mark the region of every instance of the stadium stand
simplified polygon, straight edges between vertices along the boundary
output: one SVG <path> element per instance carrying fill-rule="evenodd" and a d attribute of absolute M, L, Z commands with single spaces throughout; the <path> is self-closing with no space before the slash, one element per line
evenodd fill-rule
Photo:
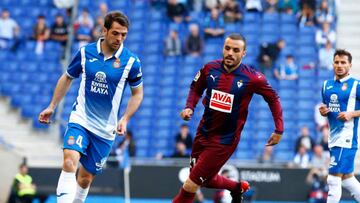
<path fill-rule="evenodd" d="M 128 126 L 134 131 L 134 135 L 137 145 L 137 157 L 154 157 L 157 153 L 170 154 L 173 150 L 175 133 L 182 122 L 178 115 L 184 105 L 189 86 L 198 69 L 206 62 L 221 57 L 222 40 L 207 40 L 204 51 L 204 55 L 199 57 L 188 56 L 174 57 L 164 57 L 163 52 L 164 39 L 170 27 L 179 29 L 180 36 L 183 40 L 188 31 L 185 24 L 175 25 L 165 18 L 166 12 L 165 8 L 154 7 L 147 1 L 108 1 L 110 10 L 116 9 L 121 10 L 128 14 L 131 21 L 130 31 L 125 46 L 138 55 L 142 63 L 144 79 L 145 95 L 143 103 L 139 111 Z M 301 126 L 307 125 L 316 136 L 313 118 L 314 105 L 320 101 L 320 82 L 332 76 L 330 71 L 316 68 L 318 47 L 314 44 L 316 27 L 312 26 L 298 28 L 295 14 L 275 13 L 253 13 L 244 11 L 243 23 L 226 24 L 225 30 L 227 34 L 233 32 L 242 33 L 247 39 L 247 55 L 243 62 L 256 66 L 260 43 L 273 42 L 283 38 L 288 45 L 283 54 L 293 53 L 299 68 L 299 80 L 289 81 L 284 80 L 278 81 L 270 77 L 269 81 L 278 92 L 284 109 L 285 127 L 284 141 L 274 150 L 278 161 L 289 161 L 293 156 L 295 138 Z M 33 120 L 33 127 L 37 129 L 44 129 L 48 127 L 37 122 L 38 113 L 50 100 L 54 86 L 62 71 L 60 62 L 61 58 L 62 48 L 57 42 L 46 41 L 44 55 L 38 55 L 34 54 L 35 42 L 27 39 L 31 34 L 33 25 L 38 14 L 46 14 L 47 19 L 54 19 L 56 14 L 65 12 L 54 7 L 51 0 L 42 0 L 34 2 L 27 0 L 14 1 L 5 0 L 0 2 L 0 8 L 9 8 L 12 17 L 20 24 L 22 35 L 22 43 L 16 52 L 0 50 L 0 69 L 2 73 L 0 77 L 0 94 L 11 99 L 11 107 L 21 109 L 21 117 Z M 242 134 L 241 143 L 233 158 L 240 159 L 255 160 L 262 151 L 268 137 L 273 129 L 273 121 L 267 105 L 259 96 L 255 95 L 251 105 L 247 123 Z M 75 80 L 65 99 L 65 104 L 61 115 L 63 132 L 79 87 L 79 80 Z M 203 108 L 200 102 L 196 109 L 194 120 L 189 123 L 191 131 L 195 133 Z M 97 6 L 102 0 L 80 1 L 80 9 L 91 4 L 91 15 L 96 16 Z M 205 11 L 196 12 L 192 11 L 189 16 L 205 16 Z M 124 104 L 130 96 L 130 91 L 124 93 Z M 78 44 L 74 43 L 73 52 L 77 50 Z M 199 22 L 197 18 L 193 22 Z M 121 112 L 125 109 L 123 105 Z"/>

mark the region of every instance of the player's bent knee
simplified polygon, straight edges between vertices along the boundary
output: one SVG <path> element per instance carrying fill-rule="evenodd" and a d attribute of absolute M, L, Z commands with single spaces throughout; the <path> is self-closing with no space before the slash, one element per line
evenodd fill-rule
<path fill-rule="evenodd" d="M 77 166 L 77 161 L 73 160 L 72 158 L 68 157 L 69 158 L 65 158 L 64 161 L 63 166 L 63 170 L 67 172 L 76 172 Z"/>
<path fill-rule="evenodd" d="M 195 183 L 189 178 L 188 178 L 185 182 L 183 186 L 184 190 L 188 192 L 194 193 L 198 192 L 196 191 L 201 187 Z"/>
<path fill-rule="evenodd" d="M 78 182 L 79 185 L 83 188 L 88 188 L 90 185 L 93 179 L 94 178 L 92 178 L 88 176 L 82 176 L 84 177 L 79 177 Z"/>

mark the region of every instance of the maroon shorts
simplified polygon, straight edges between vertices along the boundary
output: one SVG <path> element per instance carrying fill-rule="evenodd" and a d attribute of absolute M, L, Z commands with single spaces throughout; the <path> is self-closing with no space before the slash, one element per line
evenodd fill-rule
<path fill-rule="evenodd" d="M 198 185 L 202 185 L 206 180 L 209 180 L 216 176 L 222 167 L 227 161 L 231 156 L 235 150 L 237 146 L 239 139 L 234 140 L 233 144 L 229 145 L 220 144 L 218 141 L 207 139 L 201 135 L 196 135 L 192 149 L 190 164 L 190 174 L 189 178 Z"/>

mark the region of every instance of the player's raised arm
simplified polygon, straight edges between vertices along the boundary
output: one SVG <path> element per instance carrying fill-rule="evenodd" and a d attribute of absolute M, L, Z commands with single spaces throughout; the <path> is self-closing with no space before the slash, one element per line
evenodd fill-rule
<path fill-rule="evenodd" d="M 275 125 L 275 129 L 267 143 L 268 146 L 277 144 L 280 140 L 282 134 L 284 130 L 284 125 L 283 121 L 282 108 L 280 102 L 279 97 L 277 94 L 269 84 L 266 79 L 264 75 L 258 73 L 254 82 L 256 83 L 255 93 L 256 93 L 263 96 L 264 100 L 267 102 L 272 114 Z"/>

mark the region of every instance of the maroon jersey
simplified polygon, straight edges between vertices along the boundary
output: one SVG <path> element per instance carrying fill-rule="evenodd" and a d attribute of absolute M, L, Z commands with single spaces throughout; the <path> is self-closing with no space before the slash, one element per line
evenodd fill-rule
<path fill-rule="evenodd" d="M 229 73 L 226 70 L 223 65 L 223 60 L 216 60 L 208 63 L 199 71 L 192 82 L 186 104 L 186 108 L 194 109 L 206 88 L 206 94 L 202 102 L 205 107 L 204 113 L 197 130 L 197 135 L 201 135 L 209 139 L 213 139 L 222 144 L 232 144 L 235 139 L 239 140 L 241 132 L 247 118 L 249 104 L 254 93 L 261 95 L 268 104 L 272 113 L 275 125 L 275 133 L 283 134 L 283 125 L 282 110 L 279 99 L 277 94 L 268 83 L 264 75 L 252 68 L 241 63 L 238 68 Z"/>

